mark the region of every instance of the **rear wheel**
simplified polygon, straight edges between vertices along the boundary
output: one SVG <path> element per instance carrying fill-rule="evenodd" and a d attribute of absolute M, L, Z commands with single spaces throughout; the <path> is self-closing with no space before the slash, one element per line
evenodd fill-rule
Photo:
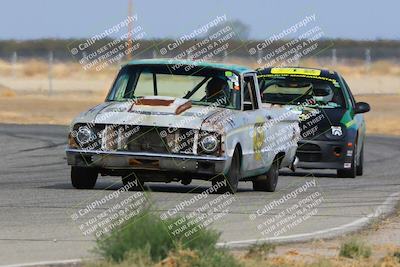
<path fill-rule="evenodd" d="M 72 166 L 71 169 L 71 182 L 73 187 L 79 189 L 90 189 L 94 188 L 95 185 L 97 180 L 98 175 L 98 171 L 96 169 L 87 167 L 82 167 Z"/>
<path fill-rule="evenodd" d="M 278 182 L 279 172 L 279 161 L 275 159 L 272 164 L 270 168 L 266 174 L 258 176 L 253 182 L 253 190 L 258 191 L 274 192 L 276 188 Z"/>

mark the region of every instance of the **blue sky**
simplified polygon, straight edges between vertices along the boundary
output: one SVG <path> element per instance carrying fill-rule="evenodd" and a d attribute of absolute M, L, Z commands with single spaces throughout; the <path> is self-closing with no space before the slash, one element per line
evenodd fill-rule
<path fill-rule="evenodd" d="M 254 0 L 203 0 L 197 1 L 169 0 L 165 1 L 145 0 L 133 0 L 134 6 L 134 13 L 138 14 L 140 25 L 146 33 L 148 38 L 176 37 L 189 32 L 206 23 L 216 16 L 226 14 L 229 19 L 239 19 L 250 27 L 250 38 L 263 39 L 274 33 L 284 30 L 308 15 L 316 14 L 316 23 L 324 32 L 326 37 L 337 38 L 372 39 L 400 39 L 400 1 L 396 0 L 365 1 L 353 0 L 319 1 L 307 0 L 268 1 Z M 0 0 L 0 39 L 75 38 L 86 38 L 103 31 L 124 19 L 127 15 L 128 0 L 11 0 Z"/>

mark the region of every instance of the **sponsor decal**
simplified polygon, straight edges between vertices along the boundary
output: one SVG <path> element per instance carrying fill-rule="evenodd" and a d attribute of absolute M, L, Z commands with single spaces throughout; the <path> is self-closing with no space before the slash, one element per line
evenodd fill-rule
<path fill-rule="evenodd" d="M 292 68 L 272 68 L 271 71 L 272 74 L 298 74 L 314 76 L 318 76 L 322 73 L 321 72 L 320 70 L 312 69 L 293 68 Z"/>
<path fill-rule="evenodd" d="M 342 130 L 340 126 L 331 126 L 331 132 L 333 136 L 342 136 L 343 132 L 342 134 Z"/>
<path fill-rule="evenodd" d="M 265 134 L 264 130 L 263 123 L 256 123 L 254 129 L 253 138 L 254 156 L 255 160 L 260 160 L 262 159 L 262 155 L 261 151 L 263 147 L 265 138 Z"/>

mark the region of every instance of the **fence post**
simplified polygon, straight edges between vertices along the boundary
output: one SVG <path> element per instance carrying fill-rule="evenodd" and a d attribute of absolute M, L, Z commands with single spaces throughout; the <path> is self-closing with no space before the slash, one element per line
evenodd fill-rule
<path fill-rule="evenodd" d="M 11 58 L 12 70 L 12 74 L 15 79 L 16 77 L 16 70 L 17 72 L 16 66 L 18 58 L 17 52 L 15 51 L 14 51 Z"/>
<path fill-rule="evenodd" d="M 366 71 L 369 71 L 371 66 L 371 51 L 368 47 L 365 51 L 365 65 Z"/>
<path fill-rule="evenodd" d="M 332 49 L 332 56 L 331 63 L 334 67 L 337 63 L 337 58 L 336 49 Z"/>
<path fill-rule="evenodd" d="M 226 50 L 226 48 L 223 53 L 223 60 L 221 61 L 226 62 L 227 60 L 228 54 Z"/>
<path fill-rule="evenodd" d="M 52 81 L 53 79 L 52 75 L 53 61 L 53 51 L 51 51 L 49 52 L 48 65 L 49 67 L 48 72 L 48 76 L 49 86 L 48 95 L 50 96 L 53 92 L 53 85 Z"/>

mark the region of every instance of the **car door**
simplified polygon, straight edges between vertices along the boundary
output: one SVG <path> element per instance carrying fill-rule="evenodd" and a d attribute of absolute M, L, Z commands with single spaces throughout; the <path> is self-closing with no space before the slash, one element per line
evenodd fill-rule
<path fill-rule="evenodd" d="M 265 167 L 264 160 L 264 156 L 261 150 L 263 147 L 265 140 L 265 120 L 263 116 L 263 112 L 260 108 L 259 94 L 256 82 L 256 77 L 254 73 L 244 74 L 242 96 L 243 99 L 242 104 L 242 109 L 244 124 L 244 128 L 241 139 L 243 140 L 242 149 L 243 157 L 242 170 L 245 171 L 251 172 Z M 246 176 L 245 172 L 243 175 Z"/>

